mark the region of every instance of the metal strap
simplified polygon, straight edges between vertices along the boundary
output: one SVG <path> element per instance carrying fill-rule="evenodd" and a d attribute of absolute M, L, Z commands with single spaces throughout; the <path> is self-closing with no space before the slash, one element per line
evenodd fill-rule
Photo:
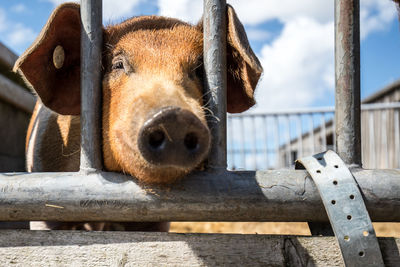
<path fill-rule="evenodd" d="M 350 171 L 338 155 L 334 151 L 329 151 L 312 156 L 303 158 L 296 161 L 296 168 L 304 167 L 308 171 L 317 187 L 328 215 L 331 224 L 340 247 L 344 261 L 347 266 L 384 266 L 383 260 L 376 235 L 357 183 Z"/>

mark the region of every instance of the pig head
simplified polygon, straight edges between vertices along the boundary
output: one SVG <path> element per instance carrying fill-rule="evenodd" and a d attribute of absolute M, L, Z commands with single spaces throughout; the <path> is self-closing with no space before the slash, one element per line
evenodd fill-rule
<path fill-rule="evenodd" d="M 119 24 L 103 28 L 102 125 L 103 158 L 105 170 L 127 173 L 142 181 L 152 183 L 170 183 L 190 172 L 205 160 L 209 150 L 211 137 L 206 120 L 203 86 L 203 42 L 202 23 L 193 26 L 175 19 L 156 16 L 145 16 L 129 19 Z M 34 44 L 16 62 L 15 68 L 38 95 L 40 99 L 35 110 L 27 136 L 28 171 L 78 171 L 79 165 L 79 151 L 65 151 L 72 147 L 79 150 L 80 78 L 80 44 L 81 26 L 79 5 L 68 3 L 60 6 L 55 10 Z M 227 6 L 227 59 L 228 77 L 227 110 L 234 113 L 245 111 L 254 104 L 253 93 L 263 69 L 249 45 L 245 32 L 232 7 Z"/>

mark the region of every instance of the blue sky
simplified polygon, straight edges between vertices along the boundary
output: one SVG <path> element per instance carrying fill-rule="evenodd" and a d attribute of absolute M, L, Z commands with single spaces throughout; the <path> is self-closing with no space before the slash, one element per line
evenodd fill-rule
<path fill-rule="evenodd" d="M 333 0 L 303 0 L 299 1 L 287 0 L 228 0 L 236 10 L 247 31 L 252 46 L 262 63 L 265 71 L 256 93 L 258 105 L 251 111 L 277 110 L 313 106 L 334 105 L 333 18 Z M 365 97 L 400 78 L 400 34 L 396 11 L 390 0 L 361 0 L 361 40 L 362 97 Z M 33 41 L 42 28 L 54 7 L 65 0 L 0 0 L 0 40 L 18 54 L 22 53 Z M 180 18 L 186 21 L 195 22 L 200 18 L 202 11 L 202 0 L 104 0 L 104 23 L 114 23 L 133 16 L 145 14 L 157 14 Z"/>

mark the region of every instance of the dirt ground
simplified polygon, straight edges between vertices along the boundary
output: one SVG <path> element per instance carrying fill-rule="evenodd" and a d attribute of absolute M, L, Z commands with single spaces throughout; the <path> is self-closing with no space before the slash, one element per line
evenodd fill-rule
<path fill-rule="evenodd" d="M 262 234 L 297 235 L 310 235 L 310 232 L 307 223 L 288 223 L 266 222 L 261 223 L 259 222 L 172 222 L 170 232 L 183 233 L 226 233 L 249 234 Z M 400 223 L 374 223 L 374 227 L 378 237 L 396 237 L 400 238 Z"/>

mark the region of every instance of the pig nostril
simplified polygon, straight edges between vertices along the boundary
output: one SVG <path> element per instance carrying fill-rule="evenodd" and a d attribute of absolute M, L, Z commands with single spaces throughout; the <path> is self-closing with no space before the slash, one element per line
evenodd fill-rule
<path fill-rule="evenodd" d="M 187 133 L 184 139 L 184 144 L 187 149 L 191 151 L 193 151 L 197 149 L 199 145 L 199 143 L 197 135 L 194 133 Z"/>
<path fill-rule="evenodd" d="M 162 131 L 158 130 L 153 132 L 149 135 L 149 138 L 148 142 L 151 148 L 154 149 L 160 149 L 163 144 L 165 139 L 165 135 Z"/>

